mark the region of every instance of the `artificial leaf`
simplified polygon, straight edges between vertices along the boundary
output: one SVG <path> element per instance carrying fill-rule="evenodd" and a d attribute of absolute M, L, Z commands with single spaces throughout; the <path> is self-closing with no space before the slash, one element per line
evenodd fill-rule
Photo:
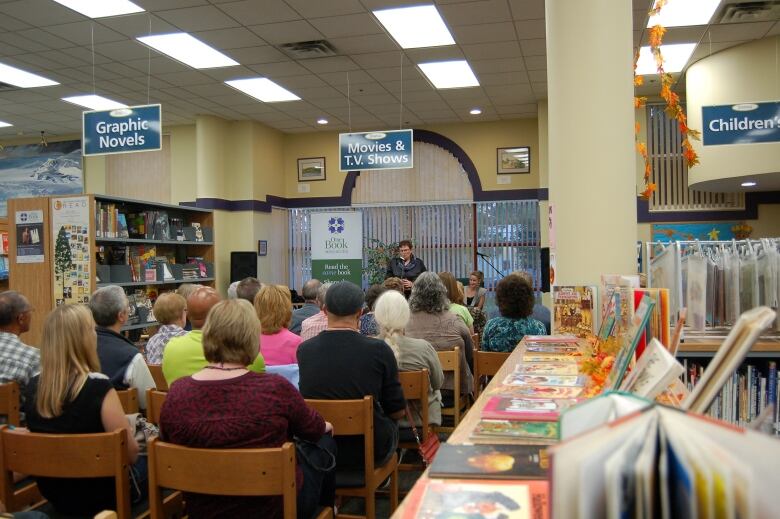
<path fill-rule="evenodd" d="M 647 183 L 646 186 L 645 190 L 640 194 L 640 197 L 645 200 L 649 200 L 656 188 L 656 184 L 654 183 Z"/>

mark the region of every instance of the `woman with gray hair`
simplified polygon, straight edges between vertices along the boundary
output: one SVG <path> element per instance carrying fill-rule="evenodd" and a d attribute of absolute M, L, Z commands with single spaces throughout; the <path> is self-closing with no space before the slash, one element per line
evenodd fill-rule
<path fill-rule="evenodd" d="M 400 371 L 415 371 L 427 369 L 429 373 L 428 405 L 429 409 L 429 423 L 435 425 L 441 425 L 441 396 L 440 389 L 444 380 L 444 375 L 435 350 L 431 344 L 425 340 L 406 337 L 405 332 L 410 316 L 409 307 L 404 295 L 394 290 L 390 290 L 383 293 L 374 305 L 374 317 L 379 329 L 378 338 L 383 340 L 389 345 L 396 357 L 398 365 Z M 402 427 L 410 427 L 404 419 L 398 424 Z M 421 425 L 419 420 L 415 419 L 416 425 Z"/>
<path fill-rule="evenodd" d="M 472 367 L 473 363 L 473 345 L 470 332 L 461 318 L 450 312 L 446 289 L 436 272 L 424 272 L 415 280 L 409 300 L 411 315 L 406 330 L 406 336 L 427 340 L 438 351 L 452 351 L 456 346 L 460 348 L 460 364 L 461 394 L 472 393 L 473 385 Z M 444 407 L 453 406 L 454 377 L 447 373 L 441 390 Z"/>

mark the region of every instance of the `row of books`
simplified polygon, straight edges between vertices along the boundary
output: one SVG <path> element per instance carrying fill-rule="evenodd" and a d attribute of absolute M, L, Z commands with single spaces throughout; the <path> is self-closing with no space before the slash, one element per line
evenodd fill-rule
<path fill-rule="evenodd" d="M 96 256 L 98 275 L 102 283 L 111 282 L 119 283 L 126 282 L 140 282 L 169 281 L 180 280 L 185 281 L 196 280 L 209 277 L 210 264 L 201 257 L 187 257 L 185 263 L 177 263 L 176 256 L 170 252 L 162 252 L 156 246 L 137 245 L 135 246 L 98 246 Z M 114 267 L 109 269 L 100 269 L 106 265 Z M 125 265 L 128 268 L 117 268 Z"/>
<path fill-rule="evenodd" d="M 210 241 L 205 239 L 204 230 L 197 222 L 191 223 L 186 228 L 183 218 L 169 216 L 168 212 L 163 210 L 150 210 L 134 212 L 126 212 L 123 206 L 112 203 L 96 201 L 96 212 L 95 225 L 97 238 L 125 238 L 178 241 Z"/>
<path fill-rule="evenodd" d="M 9 257 L 2 255 L 0 255 L 0 279 L 7 279 L 9 275 Z"/>

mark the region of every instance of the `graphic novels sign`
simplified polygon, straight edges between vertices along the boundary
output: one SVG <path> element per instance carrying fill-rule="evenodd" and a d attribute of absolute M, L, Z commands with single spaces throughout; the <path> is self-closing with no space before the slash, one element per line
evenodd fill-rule
<path fill-rule="evenodd" d="M 83 112 L 83 156 L 135 152 L 152 151 L 161 149 L 161 105 L 156 104 L 101 111 L 91 111 Z"/>
<path fill-rule="evenodd" d="M 329 212 L 311 214 L 311 225 L 312 277 L 324 282 L 350 281 L 361 287 L 362 282 L 363 248 L 362 213 L 358 212 Z"/>
<path fill-rule="evenodd" d="M 408 169 L 413 167 L 413 130 L 398 130 L 394 131 L 339 134 L 340 158 L 340 171 L 388 169 Z"/>

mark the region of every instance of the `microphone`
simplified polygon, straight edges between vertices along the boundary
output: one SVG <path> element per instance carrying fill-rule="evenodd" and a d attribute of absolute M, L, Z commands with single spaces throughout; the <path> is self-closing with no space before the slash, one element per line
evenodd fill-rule
<path fill-rule="evenodd" d="M 478 251 L 477 250 L 476 254 L 481 257 L 484 258 L 488 258 L 491 257 L 487 255 Z"/>

